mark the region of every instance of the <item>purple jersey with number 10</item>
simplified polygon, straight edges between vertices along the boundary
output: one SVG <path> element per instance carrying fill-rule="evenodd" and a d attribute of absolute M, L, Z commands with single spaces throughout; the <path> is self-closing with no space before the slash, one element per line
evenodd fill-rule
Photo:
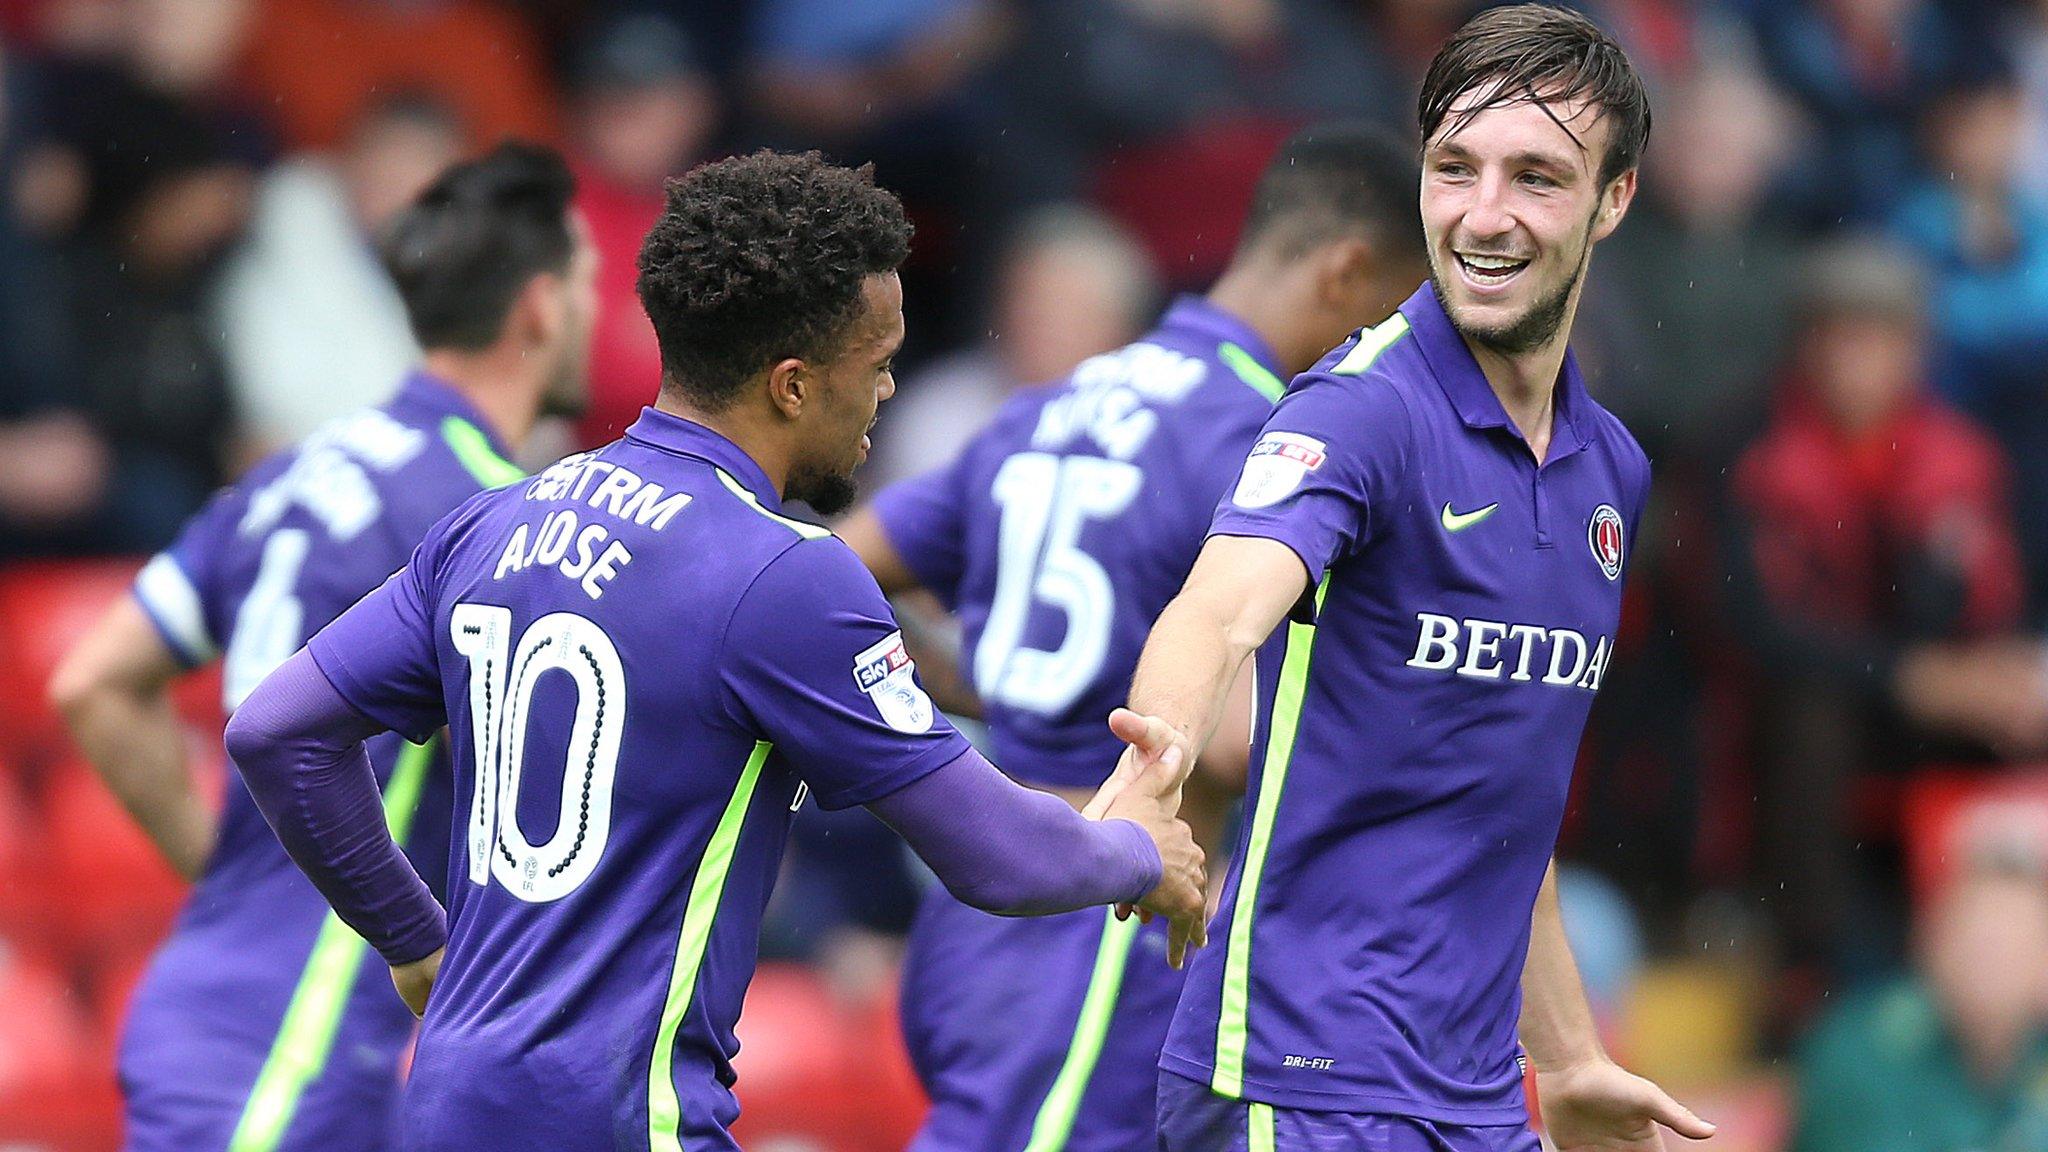
<path fill-rule="evenodd" d="M 1100 784 L 1122 752 L 1105 719 L 1123 700 L 1150 626 L 1181 586 L 1198 552 L 1210 517 L 1283 387 L 1264 341 L 1238 319 L 1199 298 L 1187 297 L 1138 342 L 1082 363 L 1066 381 L 1020 394 L 948 467 L 882 492 L 874 508 L 894 547 L 922 583 L 950 605 L 963 625 L 971 681 L 984 704 L 995 761 L 1026 783 L 1086 788 Z M 934 888 L 919 911 L 906 964 L 903 1004 L 905 1036 L 934 1105 L 911 1152 L 972 1152 L 996 1148 L 1112 1152 L 1151 1145 L 1155 1063 L 1183 978 L 1164 963 L 1165 932 L 1093 910 L 1028 921 L 986 916 Z M 997 1032 L 986 1025 L 997 1014 L 1017 1022 Z"/>
<path fill-rule="evenodd" d="M 480 496 L 434 528 L 407 568 L 309 643 L 310 653 L 337 689 L 364 714 L 414 737 L 447 723 L 455 749 L 455 842 L 448 880 L 449 942 L 424 1023 L 400 1127 L 407 1148 L 730 1150 L 733 1030 L 755 961 L 759 924 L 804 785 L 829 809 L 869 802 L 911 783 L 969 750 L 923 692 L 881 592 L 850 550 L 827 531 L 780 515 L 778 496 L 758 464 L 709 428 L 649 408 L 617 443 L 560 461 L 529 483 Z"/>
<path fill-rule="evenodd" d="M 285 853 L 236 773 L 230 774 L 216 845 L 169 939 L 152 962 L 131 1004 L 120 1056 L 129 1150 L 348 1151 L 382 1149 L 414 1023 L 376 955 L 328 911 L 326 902 Z M 209 503 L 138 577 L 133 593 L 180 662 L 194 666 L 222 656 L 227 711 L 317 631 L 399 568 L 433 523 L 483 488 L 521 478 L 465 397 L 431 376 L 416 372 L 389 403 L 333 422 L 293 449 L 273 456 Z M 448 849 L 445 755 L 386 736 L 370 748 L 393 832 L 437 890 Z"/>

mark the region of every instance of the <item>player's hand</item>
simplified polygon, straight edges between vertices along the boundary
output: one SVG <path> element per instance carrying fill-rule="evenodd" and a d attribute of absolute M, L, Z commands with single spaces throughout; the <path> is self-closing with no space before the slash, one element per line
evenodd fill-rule
<path fill-rule="evenodd" d="M 1178 808 L 1178 784 L 1185 776 L 1185 769 L 1192 761 L 1192 751 L 1183 735 L 1162 719 L 1140 714 L 1126 708 L 1117 708 L 1110 716 L 1109 725 L 1114 733 L 1129 746 L 1121 757 L 1115 770 L 1083 810 L 1083 816 L 1099 820 L 1128 784 L 1172 752 L 1176 753 L 1174 764 L 1176 813 Z"/>
<path fill-rule="evenodd" d="M 1699 1118 L 1649 1080 L 1633 1075 L 1610 1060 L 1594 1059 L 1549 1073 L 1538 1071 L 1537 1095 L 1547 1134 L 1560 1152 L 1663 1152 L 1662 1127 L 1691 1139 L 1702 1140 L 1714 1135 L 1715 1126 Z"/>
<path fill-rule="evenodd" d="M 445 949 L 437 948 L 434 952 L 419 960 L 407 964 L 393 966 L 391 970 L 393 982 L 401 997 L 416 1017 L 422 1017 L 431 990 L 438 975 Z"/>
<path fill-rule="evenodd" d="M 1128 781 L 1105 807 L 1102 818 L 1129 820 L 1143 828 L 1154 842 L 1162 862 L 1161 880 L 1137 905 L 1138 914 L 1165 916 L 1169 921 L 1168 962 L 1174 969 L 1182 967 L 1188 946 L 1200 947 L 1206 944 L 1205 856 L 1188 825 L 1177 817 L 1181 798 L 1180 748 L 1172 748 Z M 1129 910 L 1120 908 L 1119 915 L 1127 915 Z"/>

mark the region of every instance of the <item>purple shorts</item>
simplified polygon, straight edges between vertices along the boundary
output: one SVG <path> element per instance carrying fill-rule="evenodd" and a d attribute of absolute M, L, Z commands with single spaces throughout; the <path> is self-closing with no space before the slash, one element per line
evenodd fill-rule
<path fill-rule="evenodd" d="M 1158 1056 L 1180 992 L 1183 974 L 1166 966 L 1164 925 L 1115 920 L 1107 908 L 1040 918 L 1003 918 L 975 911 L 937 888 L 925 898 L 912 931 L 903 980 L 902 1011 L 905 1040 L 933 1106 L 909 1152 L 1017 1152 L 1022 1149 L 1059 1149 L 1065 1152 L 1122 1152 L 1152 1148 Z"/>
<path fill-rule="evenodd" d="M 1314 1111 L 1283 1108 L 1216 1095 L 1207 1085 L 1163 1070 L 1158 1083 L 1158 1148 L 1163 1152 L 1540 1152 L 1540 1142 L 1527 1125 L 1462 1126 L 1397 1115 Z"/>

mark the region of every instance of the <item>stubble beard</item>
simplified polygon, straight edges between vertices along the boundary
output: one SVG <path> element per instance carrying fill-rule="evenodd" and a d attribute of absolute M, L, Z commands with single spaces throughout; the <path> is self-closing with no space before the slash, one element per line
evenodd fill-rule
<path fill-rule="evenodd" d="M 1572 274 L 1551 293 L 1539 299 L 1518 317 L 1495 327 L 1482 327 L 1459 315 L 1433 252 L 1430 263 L 1430 277 L 1435 291 L 1455 329 L 1467 340 L 1503 355 L 1519 355 L 1546 346 L 1558 336 L 1576 289 L 1586 274 L 1590 262 L 1592 223 L 1590 219 L 1582 239 L 1581 256 Z"/>

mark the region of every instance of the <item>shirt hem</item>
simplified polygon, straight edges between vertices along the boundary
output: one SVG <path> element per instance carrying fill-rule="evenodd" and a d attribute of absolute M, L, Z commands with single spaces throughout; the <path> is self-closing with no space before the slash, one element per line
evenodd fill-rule
<path fill-rule="evenodd" d="M 1246 1075 L 1241 1098 L 1271 1106 L 1306 1111 L 1395 1115 L 1437 1122 L 1479 1127 L 1528 1123 L 1529 1116 L 1525 1100 L 1518 1091 L 1513 1104 L 1466 1106 L 1431 1100 L 1357 1092 L 1324 1092 L 1276 1087 Z M 1211 1064 L 1163 1051 L 1158 1068 L 1206 1086 L 1212 1082 L 1214 1071 Z"/>

